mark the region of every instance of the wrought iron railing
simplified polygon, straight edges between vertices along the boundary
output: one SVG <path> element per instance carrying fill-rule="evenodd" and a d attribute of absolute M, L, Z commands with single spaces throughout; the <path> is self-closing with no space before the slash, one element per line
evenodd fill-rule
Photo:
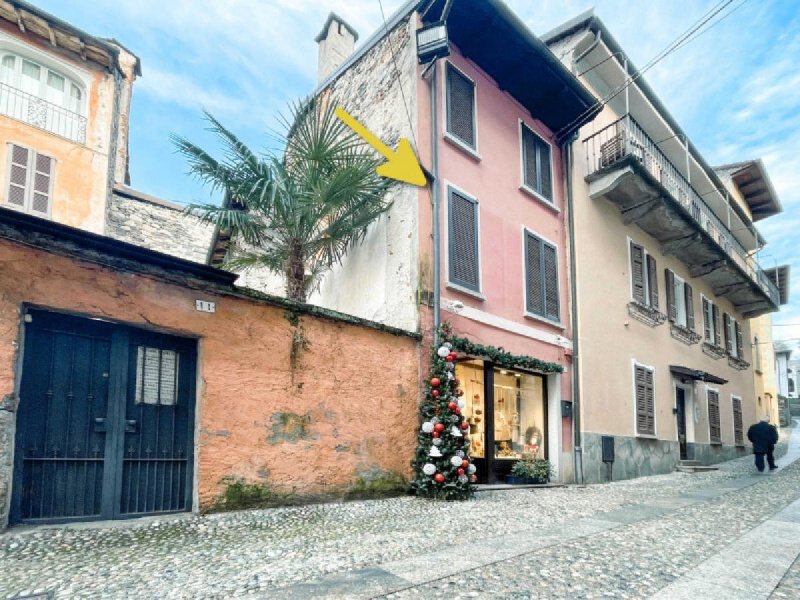
<path fill-rule="evenodd" d="M 5 115 L 63 137 L 82 144 L 85 143 L 87 123 L 86 117 L 4 83 L 0 83 L 0 114 Z"/>
<path fill-rule="evenodd" d="M 700 195 L 630 115 L 626 115 L 584 140 L 584 147 L 587 163 L 587 176 L 612 166 L 624 158 L 635 157 L 648 172 L 658 181 L 695 221 L 719 246 L 769 297 L 776 305 L 780 302 L 778 288 L 766 275 L 755 260 L 732 234 L 729 229 L 707 204 Z"/>

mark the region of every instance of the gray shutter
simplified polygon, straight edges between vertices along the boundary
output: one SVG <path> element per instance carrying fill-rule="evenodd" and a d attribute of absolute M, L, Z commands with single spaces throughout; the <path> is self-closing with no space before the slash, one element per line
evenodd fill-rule
<path fill-rule="evenodd" d="M 543 257 L 544 273 L 545 295 L 545 317 L 556 321 L 560 321 L 560 309 L 559 304 L 558 281 L 557 252 L 555 248 L 549 244 L 543 243 Z"/>
<path fill-rule="evenodd" d="M 645 370 L 645 402 L 647 422 L 647 429 L 644 433 L 655 435 L 655 417 L 654 394 L 654 373 L 650 370 Z"/>
<path fill-rule="evenodd" d="M 521 123 L 522 133 L 523 155 L 524 184 L 532 190 L 539 191 L 539 187 L 540 180 L 538 176 L 537 163 L 536 138 L 532 131 L 525 125 Z"/>
<path fill-rule="evenodd" d="M 721 332 L 719 314 L 719 309 L 716 304 L 712 304 L 712 314 L 714 330 L 714 344 L 719 347 L 721 347 Z"/>
<path fill-rule="evenodd" d="M 31 204 L 31 213 L 47 216 L 49 214 L 50 200 L 51 182 L 54 160 L 47 156 L 36 153 L 34 164 L 33 182 Z"/>
<path fill-rule="evenodd" d="M 727 313 L 723 313 L 723 325 L 725 345 L 726 350 L 728 354 L 733 354 L 733 341 L 730 335 L 730 318 Z"/>
<path fill-rule="evenodd" d="M 719 406 L 719 396 L 716 391 L 708 390 L 708 405 L 709 421 L 710 441 L 719 443 L 721 440 L 720 415 Z"/>
<path fill-rule="evenodd" d="M 734 431 L 735 445 L 744 445 L 742 409 L 742 405 L 741 400 L 737 398 L 733 398 L 733 411 Z"/>
<path fill-rule="evenodd" d="M 551 155 L 550 146 L 544 140 L 538 139 L 539 153 L 539 162 L 541 186 L 538 190 L 542 196 L 551 201 L 552 201 L 551 161 Z"/>
<path fill-rule="evenodd" d="M 527 311 L 533 314 L 545 315 L 542 264 L 542 246 L 541 241 L 529 233 L 525 231 L 526 241 L 526 307 Z"/>
<path fill-rule="evenodd" d="M 7 203 L 15 207 L 24 208 L 26 204 L 26 191 L 28 183 L 28 173 L 30 150 L 13 144 L 9 146 L 11 155 Z"/>
<path fill-rule="evenodd" d="M 447 72 L 447 131 L 471 147 L 475 148 L 474 105 L 474 84 L 454 68 L 448 64 Z"/>
<path fill-rule="evenodd" d="M 477 202 L 470 199 L 450 189 L 449 224 L 449 273 L 451 282 L 479 292 L 479 266 L 477 220 Z"/>
<path fill-rule="evenodd" d="M 675 295 L 675 284 L 674 273 L 669 269 L 665 269 L 665 278 L 667 302 L 667 314 L 670 321 L 673 322 L 677 320 L 677 309 Z"/>
<path fill-rule="evenodd" d="M 687 320 L 687 326 L 691 331 L 695 331 L 695 320 L 693 300 L 693 291 L 691 286 L 686 282 L 684 286 L 685 294 L 685 300 Z"/>
<path fill-rule="evenodd" d="M 740 359 L 744 360 L 743 351 L 743 342 L 741 328 L 739 322 L 733 319 L 735 330 L 735 336 L 736 352 L 737 350 L 736 356 Z"/>
<path fill-rule="evenodd" d="M 644 251 L 642 247 L 631 242 L 630 248 L 633 297 L 635 301 L 645 304 L 644 261 Z"/>
<path fill-rule="evenodd" d="M 709 313 L 710 311 L 710 304 L 708 300 L 704 297 L 702 297 L 702 301 L 701 303 L 702 307 L 704 330 L 704 338 L 706 342 L 711 343 L 715 343 L 712 337 L 711 326 L 711 321 Z"/>
<path fill-rule="evenodd" d="M 637 365 L 635 367 L 635 386 L 636 420 L 637 434 L 644 434 L 648 433 L 647 428 L 648 424 L 646 398 L 647 393 L 646 386 L 646 374 L 647 370 Z"/>
<path fill-rule="evenodd" d="M 659 309 L 658 286 L 658 282 L 656 261 L 649 253 L 647 256 L 647 268 L 650 302 L 650 306 L 655 309 Z"/>

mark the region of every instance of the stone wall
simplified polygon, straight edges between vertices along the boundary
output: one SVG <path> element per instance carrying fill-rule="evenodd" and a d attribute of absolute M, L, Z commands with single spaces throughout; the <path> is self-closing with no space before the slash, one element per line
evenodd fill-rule
<path fill-rule="evenodd" d="M 15 397 L 16 346 L 20 343 L 20 309 L 24 303 L 199 338 L 196 457 L 197 462 L 196 509 L 214 508 L 231 481 L 243 481 L 302 496 L 346 490 L 360 477 L 374 477 L 391 471 L 409 477 L 417 430 L 419 347 L 415 337 L 341 315 L 269 297 L 248 295 L 234 288 L 136 272 L 112 270 L 106 257 L 86 253 L 81 260 L 64 254 L 73 250 L 47 251 L 0 238 L 0 399 Z M 0 406 L 0 525 L 6 520 L 15 406 Z M 202 313 L 195 309 L 196 299 L 216 302 L 216 313 Z"/>
<path fill-rule="evenodd" d="M 195 262 L 206 263 L 214 228 L 184 213 L 185 207 L 142 194 L 128 188 L 117 188 L 113 193 L 106 226 L 106 234 L 113 238 Z"/>
<path fill-rule="evenodd" d="M 672 472 L 679 459 L 679 449 L 678 442 L 652 439 L 621 436 L 613 436 L 615 445 L 615 459 L 612 470 L 612 480 L 620 480 Z M 586 483 L 599 483 L 608 481 L 607 466 L 602 461 L 601 433 L 583 432 L 583 460 L 584 478 Z"/>
<path fill-rule="evenodd" d="M 746 447 L 716 444 L 687 443 L 687 455 L 689 459 L 696 460 L 703 465 L 710 465 L 734 459 L 751 453 L 751 449 Z"/>

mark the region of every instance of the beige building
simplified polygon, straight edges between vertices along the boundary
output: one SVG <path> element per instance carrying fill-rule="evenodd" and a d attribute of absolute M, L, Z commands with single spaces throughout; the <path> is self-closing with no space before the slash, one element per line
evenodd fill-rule
<path fill-rule="evenodd" d="M 709 464 L 746 453 L 746 429 L 765 409 L 758 405 L 754 376 L 753 336 L 766 336 L 761 325 L 751 330 L 751 319 L 779 310 L 779 290 L 755 262 L 754 255 L 765 243 L 753 222 L 782 211 L 759 160 L 716 170 L 710 167 L 641 76 L 627 86 L 628 74 L 637 72 L 604 24 L 589 11 L 543 37 L 550 47 L 605 104 L 595 121 L 583 127 L 571 145 L 572 157 L 567 168 L 573 226 L 575 371 L 574 401 L 577 408 L 576 462 L 584 480 L 591 482 L 668 472 L 683 458 Z"/>

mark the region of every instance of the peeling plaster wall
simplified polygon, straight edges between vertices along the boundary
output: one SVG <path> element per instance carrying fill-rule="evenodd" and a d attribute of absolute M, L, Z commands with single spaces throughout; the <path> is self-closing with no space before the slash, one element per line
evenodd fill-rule
<path fill-rule="evenodd" d="M 298 354 L 294 371 L 290 365 L 290 352 L 295 329 L 281 306 L 171 284 L 147 276 L 125 273 L 0 239 L 0 399 L 15 392 L 15 345 L 19 340 L 20 305 L 28 303 L 199 337 L 198 439 L 197 492 L 200 509 L 211 507 L 224 491 L 223 477 L 234 477 L 301 494 L 337 491 L 350 485 L 359 474 L 393 470 L 408 476 L 416 438 L 418 394 L 418 344 L 415 339 L 337 320 L 300 314 L 299 321 L 307 347 Z M 0 406 L 0 527 L 6 518 L 15 406 Z M 199 298 L 216 302 L 216 314 L 196 312 L 194 301 Z M 292 431 L 290 418 L 284 428 L 280 415 L 290 413 L 302 417 L 303 432 Z M 376 389 L 373 374 L 376 359 L 381 363 L 381 381 Z"/>

